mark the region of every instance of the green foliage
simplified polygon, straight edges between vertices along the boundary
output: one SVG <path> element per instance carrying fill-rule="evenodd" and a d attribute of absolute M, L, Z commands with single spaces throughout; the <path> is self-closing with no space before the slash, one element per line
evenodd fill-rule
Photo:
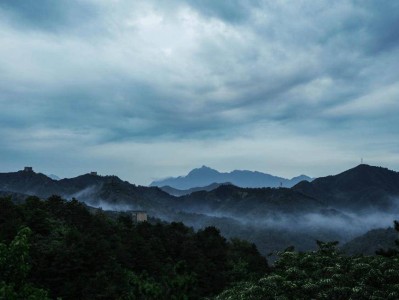
<path fill-rule="evenodd" d="M 249 243 L 249 242 L 238 239 L 232 239 L 229 245 L 228 260 L 229 265 L 230 263 L 230 270 L 229 274 L 232 282 L 239 282 L 239 281 L 255 279 L 259 277 L 264 274 L 267 263 L 266 259 L 262 256 L 260 254 L 254 243 Z"/>
<path fill-rule="evenodd" d="M 259 280 L 241 283 L 223 292 L 215 299 L 399 299 L 399 257 L 363 256 L 352 257 L 344 255 L 337 250 L 337 242 L 323 243 L 318 241 L 319 250 L 312 252 L 299 253 L 290 249 L 280 254 L 273 270 L 269 275 Z"/>
<path fill-rule="evenodd" d="M 9 245 L 0 243 L 0 299 L 5 299 L 9 300 L 16 299 L 22 299 L 35 300 L 48 299 L 46 291 L 35 287 L 31 284 L 27 282 L 27 276 L 30 270 L 29 259 L 29 247 L 28 238 L 31 233 L 29 228 L 26 227 L 21 229 Z"/>
<path fill-rule="evenodd" d="M 196 299 L 217 294 L 234 282 L 248 278 L 258 278 L 268 270 L 267 262 L 252 244 L 236 240 L 229 242 L 221 236 L 219 230 L 211 226 L 197 232 L 181 223 L 161 224 L 151 224 L 147 222 L 136 224 L 125 214 L 114 220 L 107 217 L 103 212 L 89 213 L 84 204 L 74 200 L 67 202 L 56 196 L 52 196 L 46 202 L 34 197 L 28 198 L 23 205 L 15 205 L 8 199 L 0 199 L 0 212 L 5 211 L 15 218 L 10 218 L 0 213 L 0 237 L 11 246 L 1 244 L 2 258 L 8 264 L 1 264 L 0 290 L 5 299 L 13 299 L 15 293 L 21 295 L 36 286 L 48 290 L 50 298 L 75 299 Z M 31 227 L 30 250 L 27 238 L 27 229 L 22 231 L 10 242 L 22 225 Z M 28 295 L 38 295 L 42 291 L 44 299 L 46 295 L 42 290 L 33 290 Z"/>

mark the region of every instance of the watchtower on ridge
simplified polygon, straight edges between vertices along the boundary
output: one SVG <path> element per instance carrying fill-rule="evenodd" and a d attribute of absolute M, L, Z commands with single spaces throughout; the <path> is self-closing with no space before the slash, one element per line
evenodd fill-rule
<path fill-rule="evenodd" d="M 138 223 L 142 222 L 146 222 L 148 219 L 147 213 L 144 211 L 133 211 L 131 212 L 132 216 L 132 221 Z"/>

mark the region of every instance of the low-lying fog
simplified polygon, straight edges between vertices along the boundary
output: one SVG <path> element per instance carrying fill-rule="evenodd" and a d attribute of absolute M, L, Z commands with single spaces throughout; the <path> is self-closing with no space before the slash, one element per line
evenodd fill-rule
<path fill-rule="evenodd" d="M 399 213 L 375 211 L 364 212 L 357 214 L 353 212 L 339 212 L 335 210 L 327 210 L 319 213 L 293 214 L 277 214 L 264 218 L 259 219 L 249 218 L 242 218 L 226 214 L 209 212 L 203 214 L 207 216 L 219 218 L 230 218 L 243 224 L 263 228 L 273 228 L 297 232 L 310 232 L 330 230 L 349 237 L 360 235 L 372 229 L 379 228 L 384 228 L 392 226 L 394 220 L 399 220 Z"/>
<path fill-rule="evenodd" d="M 156 217 L 166 221 L 180 221 L 196 229 L 200 229 L 211 225 L 219 228 L 222 234 L 229 238 L 238 237 L 255 243 L 263 254 L 273 251 L 282 250 L 287 247 L 293 245 L 300 250 L 315 249 L 315 239 L 326 241 L 338 240 L 342 244 L 373 229 L 392 227 L 393 221 L 399 219 L 399 208 L 397 200 L 393 199 L 392 208 L 387 211 L 371 209 L 358 212 L 329 208 L 322 209 L 318 212 L 289 214 L 278 212 L 271 212 L 265 217 L 255 216 L 247 212 L 242 212 L 242 215 L 207 210 L 203 207 L 199 209 L 175 210 L 169 207 L 160 209 L 154 208 L 148 212 L 150 216 Z M 106 210 L 121 211 L 144 209 L 142 207 L 125 204 L 111 204 L 107 201 L 99 200 L 98 196 L 91 198 L 90 195 L 94 195 L 98 191 L 96 187 L 91 187 L 69 196 L 69 200 L 73 197 L 85 201 L 88 205 Z"/>

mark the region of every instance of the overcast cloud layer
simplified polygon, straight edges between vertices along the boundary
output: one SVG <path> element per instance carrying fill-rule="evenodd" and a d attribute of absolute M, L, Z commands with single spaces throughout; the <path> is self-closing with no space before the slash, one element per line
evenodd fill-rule
<path fill-rule="evenodd" d="M 235 169 L 251 169 L 289 177 L 304 173 L 313 176 L 333 174 L 354 166 L 364 157 L 365 162 L 399 170 L 399 1 L 219 1 L 209 0 L 203 1 L 53 0 L 0 0 L 0 154 L 1 172 L 16 170 L 30 164 L 38 171 L 69 178 L 95 169 L 103 174 L 115 174 L 126 180 L 140 184 L 148 184 L 152 179 L 183 174 L 195 167 L 205 164 L 223 171 Z"/>

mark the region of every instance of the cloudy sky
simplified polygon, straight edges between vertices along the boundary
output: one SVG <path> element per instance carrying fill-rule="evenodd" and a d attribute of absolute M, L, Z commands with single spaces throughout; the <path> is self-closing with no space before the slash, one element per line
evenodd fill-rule
<path fill-rule="evenodd" d="M 203 0 L 152 0 L 140 1 L 118 0 L 0 0 L 0 172 L 14 171 L 31 164 L 36 171 L 70 178 L 94 170 L 102 174 L 114 174 L 137 184 L 149 184 L 153 179 L 184 174 L 194 167 L 205 165 L 224 171 L 239 169 L 257 170 L 288 177 L 304 173 L 314 177 L 337 173 L 358 164 L 362 156 L 366 163 L 399 169 L 399 1 L 277 1 L 233 0 L 225 1 Z"/>

